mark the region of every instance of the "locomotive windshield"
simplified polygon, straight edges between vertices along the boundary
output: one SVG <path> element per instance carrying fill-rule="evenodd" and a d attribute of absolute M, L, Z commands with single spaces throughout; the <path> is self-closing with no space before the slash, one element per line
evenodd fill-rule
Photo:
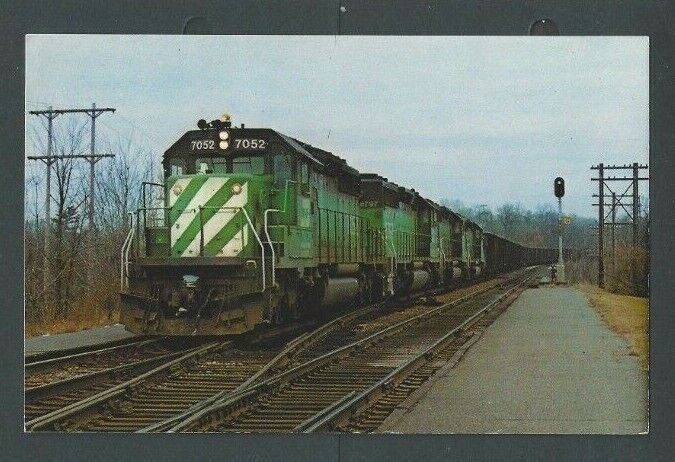
<path fill-rule="evenodd" d="M 226 158 L 220 157 L 201 157 L 196 159 L 196 169 L 198 173 L 215 174 L 223 174 L 228 173 L 261 175 L 265 173 L 265 160 L 263 156 L 253 156 L 243 155 L 245 156 L 230 157 Z"/>
<path fill-rule="evenodd" d="M 225 157 L 221 156 L 185 157 L 172 157 L 169 163 L 170 169 L 166 172 L 167 176 L 186 175 L 201 173 L 202 174 L 246 174 L 261 175 L 265 173 L 265 155 L 261 154 L 255 155 L 243 154 Z"/>

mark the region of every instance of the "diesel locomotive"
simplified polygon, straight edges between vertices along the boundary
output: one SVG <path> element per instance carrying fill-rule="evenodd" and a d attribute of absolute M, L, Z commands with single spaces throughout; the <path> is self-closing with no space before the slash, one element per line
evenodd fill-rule
<path fill-rule="evenodd" d="M 478 224 L 377 174 L 360 173 L 340 157 L 268 128 L 235 127 L 227 116 L 210 122 L 199 120 L 197 129 L 188 131 L 163 154 L 164 180 L 163 184 L 144 183 L 142 204 L 134 214 L 133 225 L 122 250 L 121 322 L 132 332 L 143 334 L 182 335 L 226 335 L 246 333 L 263 324 L 274 324 L 307 316 L 319 316 L 340 304 L 360 305 L 444 286 L 448 287 L 526 265 L 554 262 L 555 249 L 529 249 L 482 230 Z"/>

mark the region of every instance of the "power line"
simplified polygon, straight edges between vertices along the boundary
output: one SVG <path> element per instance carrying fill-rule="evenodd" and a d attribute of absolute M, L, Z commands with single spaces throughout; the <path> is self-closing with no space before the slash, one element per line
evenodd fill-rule
<path fill-rule="evenodd" d="M 96 154 L 95 145 L 96 136 L 95 135 L 96 119 L 107 112 L 115 113 L 115 108 L 97 108 L 94 102 L 91 108 L 81 108 L 53 109 L 52 105 L 46 110 L 29 111 L 29 114 L 44 117 L 48 120 L 48 144 L 46 156 L 28 156 L 28 160 L 36 160 L 44 162 L 47 168 L 45 208 L 44 275 L 44 282 L 45 295 L 49 289 L 50 281 L 50 269 L 49 265 L 51 220 L 50 208 L 51 198 L 50 190 L 51 180 L 51 166 L 57 159 L 76 158 L 83 158 L 89 162 L 90 170 L 89 199 L 89 230 L 92 234 L 95 230 L 94 212 L 95 208 L 95 165 L 100 159 L 115 156 L 111 154 Z M 83 113 L 89 116 L 91 120 L 91 142 L 89 155 L 53 155 L 52 149 L 53 131 L 53 121 L 57 116 L 72 113 Z"/>
<path fill-rule="evenodd" d="M 150 133 L 146 128 L 140 126 L 127 117 L 119 114 L 119 118 L 124 122 L 125 122 L 133 128 L 137 130 L 148 139 L 158 144 L 158 146 L 163 148 L 165 145 L 165 143 L 160 141 L 152 135 L 152 137 Z"/>
<path fill-rule="evenodd" d="M 138 124 L 129 118 L 119 113 L 117 114 L 117 119 L 125 123 L 143 136 L 148 140 L 156 143 L 158 148 L 164 148 L 165 142 L 159 140 L 158 135 L 150 131 L 145 127 Z M 56 105 L 53 103 L 26 100 L 26 103 L 29 103 L 35 106 L 45 106 Z M 108 124 L 101 122 L 103 125 L 116 132 L 121 136 L 125 136 L 118 130 Z"/>
<path fill-rule="evenodd" d="M 647 176 L 639 177 L 640 170 L 645 170 L 649 167 L 638 163 L 619 165 L 606 165 L 601 163 L 591 166 L 591 170 L 598 170 L 598 177 L 590 180 L 598 182 L 598 193 L 591 196 L 598 199 L 598 203 L 591 204 L 598 207 L 598 287 L 604 287 L 605 270 L 604 265 L 604 237 L 606 224 L 611 224 L 612 256 L 613 262 L 615 262 L 615 227 L 621 225 L 632 224 L 632 245 L 637 247 L 639 228 L 639 182 L 649 180 Z M 616 210 L 619 205 L 624 210 L 630 221 L 623 223 L 616 223 Z M 632 170 L 632 176 L 605 176 L 606 170 Z M 612 189 L 609 182 L 629 182 L 624 191 L 620 193 Z M 631 270 L 633 283 L 637 285 L 635 278 L 636 271 L 634 259 L 631 259 Z M 605 198 L 613 198 L 609 213 L 605 214 Z M 631 204 L 624 201 L 628 198 L 632 198 Z M 611 223 L 605 220 L 611 215 Z M 610 193 L 606 195 L 605 188 Z M 626 207 L 632 207 L 631 211 Z"/>

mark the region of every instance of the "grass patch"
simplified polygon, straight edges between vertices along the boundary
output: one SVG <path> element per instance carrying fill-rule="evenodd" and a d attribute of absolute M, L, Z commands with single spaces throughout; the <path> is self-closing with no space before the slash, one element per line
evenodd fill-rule
<path fill-rule="evenodd" d="M 630 346 L 630 354 L 638 356 L 642 369 L 648 369 L 649 353 L 648 330 L 648 298 L 615 294 L 589 284 L 577 284 L 588 296 L 589 301 L 609 327 L 627 340 Z"/>

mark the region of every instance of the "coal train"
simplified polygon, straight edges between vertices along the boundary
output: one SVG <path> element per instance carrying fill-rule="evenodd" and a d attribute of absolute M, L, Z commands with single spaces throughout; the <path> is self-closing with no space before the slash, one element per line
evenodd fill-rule
<path fill-rule="evenodd" d="M 121 253 L 121 322 L 132 332 L 143 334 L 180 335 L 221 335 L 242 334 L 261 326 L 324 313 L 341 304 L 361 305 L 440 287 L 451 287 L 528 265 L 552 263 L 556 258 L 556 249 L 528 248 L 485 231 L 476 223 L 377 174 L 359 172 L 340 157 L 268 128 L 235 127 L 226 116 L 210 122 L 199 120 L 197 129 L 188 131 L 163 154 L 164 183 L 143 183 L 143 196 Z"/>

